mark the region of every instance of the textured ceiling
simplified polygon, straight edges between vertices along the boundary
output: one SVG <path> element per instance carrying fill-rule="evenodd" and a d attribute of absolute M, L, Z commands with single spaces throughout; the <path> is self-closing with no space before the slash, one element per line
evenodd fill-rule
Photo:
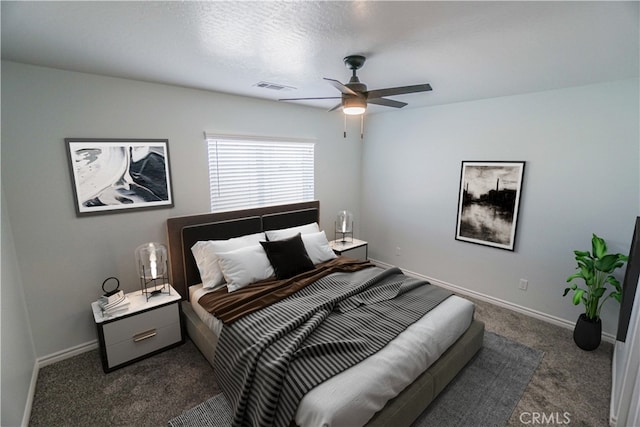
<path fill-rule="evenodd" d="M 367 62 L 357 75 L 371 89 L 425 83 L 433 85 L 432 92 L 391 97 L 409 103 L 407 108 L 486 98 L 639 77 L 639 2 L 194 2 L 1 2 L 1 46 L 3 59 L 70 70 L 164 83 L 270 99 L 286 97 L 337 96 L 338 91 L 321 79 L 327 77 L 346 82 L 350 75 L 341 58 L 352 53 L 366 55 Z M 297 88 L 286 91 L 275 91 L 255 86 L 260 80 Z M 312 101 L 305 104 L 329 109 L 336 101 Z M 386 107 L 373 106 L 370 111 L 388 111 Z"/>

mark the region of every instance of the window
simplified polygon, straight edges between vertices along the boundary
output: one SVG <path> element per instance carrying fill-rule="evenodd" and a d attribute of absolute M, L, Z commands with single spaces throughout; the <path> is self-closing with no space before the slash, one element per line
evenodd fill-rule
<path fill-rule="evenodd" d="M 314 143 L 310 141 L 230 136 L 206 135 L 208 150 L 211 211 L 214 212 L 314 200 Z"/>

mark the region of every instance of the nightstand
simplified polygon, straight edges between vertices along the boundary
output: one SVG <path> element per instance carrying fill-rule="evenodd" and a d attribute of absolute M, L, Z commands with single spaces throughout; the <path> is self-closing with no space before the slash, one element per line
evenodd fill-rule
<path fill-rule="evenodd" d="M 342 255 L 353 258 L 358 259 L 368 259 L 368 242 L 356 239 L 350 239 L 344 242 L 340 240 L 335 240 L 328 242 L 333 251 L 338 255 Z"/>
<path fill-rule="evenodd" d="M 119 368 L 183 343 L 184 339 L 183 329 L 181 323 L 181 309 L 180 305 L 181 297 L 173 288 L 169 287 L 171 294 L 161 294 L 152 296 L 148 299 L 140 290 L 126 294 L 130 304 L 127 310 L 112 316 L 105 316 L 99 306 L 97 301 L 92 303 L 92 309 L 98 332 L 98 338 L 103 369 L 107 373 Z"/>

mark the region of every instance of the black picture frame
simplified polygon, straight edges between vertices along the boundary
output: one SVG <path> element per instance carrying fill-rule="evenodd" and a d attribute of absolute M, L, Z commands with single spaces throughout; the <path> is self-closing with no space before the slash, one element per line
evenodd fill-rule
<path fill-rule="evenodd" d="M 174 206 L 172 191 L 170 171 L 168 139 L 109 139 L 87 138 L 65 138 L 76 214 L 80 216 L 123 212 L 140 209 L 169 208 Z"/>
<path fill-rule="evenodd" d="M 517 226 L 525 165 L 526 161 L 462 161 L 457 218 L 456 223 L 456 240 L 489 246 L 514 252 Z"/>

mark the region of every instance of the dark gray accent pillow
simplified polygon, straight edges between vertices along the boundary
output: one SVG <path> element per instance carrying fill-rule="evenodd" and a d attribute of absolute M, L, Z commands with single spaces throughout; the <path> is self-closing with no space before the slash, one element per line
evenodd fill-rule
<path fill-rule="evenodd" d="M 260 241 L 274 270 L 277 280 L 287 279 L 296 275 L 313 269 L 314 265 L 307 253 L 300 233 L 294 236 L 283 240 L 267 241 L 266 242 Z"/>

